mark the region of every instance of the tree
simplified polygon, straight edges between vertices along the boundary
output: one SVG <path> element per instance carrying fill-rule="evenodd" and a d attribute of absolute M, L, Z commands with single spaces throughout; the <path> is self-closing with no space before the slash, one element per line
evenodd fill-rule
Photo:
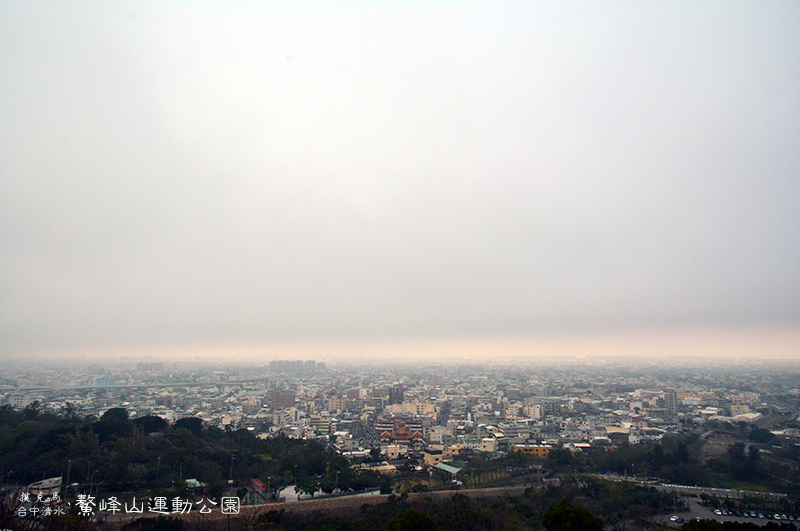
<path fill-rule="evenodd" d="M 760 458 L 760 452 L 758 448 L 754 446 L 751 445 L 748 450 L 748 457 L 751 462 L 755 462 L 759 460 Z"/>
<path fill-rule="evenodd" d="M 124 408 L 112 408 L 108 410 L 100 417 L 99 422 L 111 424 L 125 424 L 128 420 L 128 411 Z"/>
<path fill-rule="evenodd" d="M 748 439 L 753 442 L 762 444 L 766 444 L 772 441 L 776 436 L 770 431 L 766 429 L 760 428 L 754 428 L 750 433 Z"/>
<path fill-rule="evenodd" d="M 565 498 L 555 505 L 552 504 L 546 509 L 542 519 L 542 525 L 549 531 L 602 531 L 604 526 L 603 521 L 584 508 L 574 506 Z"/>
<path fill-rule="evenodd" d="M 105 412 L 97 422 L 93 423 L 92 427 L 94 431 L 99 437 L 101 444 L 111 440 L 117 437 L 122 437 L 131 433 L 133 425 L 128 418 L 128 411 L 124 408 L 112 408 Z"/>
<path fill-rule="evenodd" d="M 41 413 L 41 405 L 39 401 L 34 401 L 23 408 L 23 419 L 28 421 L 37 420 Z"/>
<path fill-rule="evenodd" d="M 661 444 L 656 443 L 653 448 L 650 454 L 649 460 L 652 465 L 653 471 L 657 473 L 662 469 L 666 462 L 666 458 Z"/>
<path fill-rule="evenodd" d="M 313 497 L 315 493 L 319 490 L 319 484 L 315 478 L 311 477 L 307 477 L 297 482 L 294 490 L 298 495 L 302 493 L 307 494 Z"/>
<path fill-rule="evenodd" d="M 387 531 L 436 531 L 437 527 L 434 521 L 427 515 L 415 509 L 408 509 L 388 522 L 386 526 Z"/>
<path fill-rule="evenodd" d="M 71 421 L 78 419 L 77 411 L 73 403 L 68 402 L 60 409 L 60 414 L 66 419 Z"/>
<path fill-rule="evenodd" d="M 135 419 L 133 423 L 140 428 L 143 433 L 152 433 L 159 432 L 166 428 L 168 425 L 167 421 L 160 417 L 152 415 L 148 415 L 143 417 Z"/>
<path fill-rule="evenodd" d="M 682 440 L 675 450 L 674 455 L 674 459 L 677 464 L 685 464 L 689 463 L 691 459 L 690 454 L 686 445 Z"/>
<path fill-rule="evenodd" d="M 195 435 L 200 435 L 203 425 L 203 420 L 195 417 L 189 417 L 187 418 L 179 419 L 173 425 L 175 429 L 181 428 L 185 428 L 190 432 Z"/>
<path fill-rule="evenodd" d="M 744 460 L 745 456 L 745 445 L 741 442 L 736 442 L 728 448 L 728 453 L 731 458 L 733 462 L 740 462 Z"/>
<path fill-rule="evenodd" d="M 156 518 L 140 518 L 122 526 L 121 531 L 181 531 L 184 527 L 184 522 L 170 517 L 159 516 Z"/>
<path fill-rule="evenodd" d="M 548 456 L 548 460 L 558 466 L 571 466 L 574 461 L 573 456 L 571 451 L 563 449 L 555 449 L 550 452 Z"/>
<path fill-rule="evenodd" d="M 326 494 L 330 494 L 334 491 L 336 487 L 335 478 L 330 474 L 323 478 L 319 483 L 320 489 Z"/>

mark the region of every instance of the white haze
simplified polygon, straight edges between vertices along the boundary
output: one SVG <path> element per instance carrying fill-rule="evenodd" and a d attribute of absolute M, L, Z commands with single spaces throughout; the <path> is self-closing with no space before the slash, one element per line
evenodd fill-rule
<path fill-rule="evenodd" d="M 323 354 L 327 345 L 367 341 L 389 344 L 488 341 L 492 338 L 569 337 L 713 329 L 739 334 L 750 329 L 756 345 L 764 329 L 795 335 L 800 323 L 800 6 L 793 2 L 614 2 L 592 3 L 520 2 L 7 2 L 0 8 L 0 356 L 136 349 L 140 352 L 248 344 L 254 353 L 304 341 Z M 778 353 L 800 356 L 791 340 Z"/>

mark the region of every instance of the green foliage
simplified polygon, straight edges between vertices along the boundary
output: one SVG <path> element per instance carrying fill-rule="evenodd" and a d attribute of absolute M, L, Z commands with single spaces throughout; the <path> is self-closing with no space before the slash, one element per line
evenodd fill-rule
<path fill-rule="evenodd" d="M 200 419 L 180 419 L 172 428 L 162 419 L 150 416 L 131 421 L 123 408 L 110 409 L 99 420 L 81 419 L 68 410 L 59 415 L 39 412 L 32 421 L 33 414 L 3 406 L 0 410 L 0 466 L 8 472 L 13 470 L 12 482 L 25 484 L 60 474 L 74 483 L 102 482 L 102 492 L 156 490 L 166 488 L 184 478 L 193 477 L 210 484 L 213 489 L 223 489 L 230 472 L 232 453 L 236 454 L 233 470 L 234 479 L 270 478 L 273 488 L 292 481 L 296 470 L 298 479 L 329 473 L 335 483 L 336 471 L 340 472 L 339 484 L 342 488 L 359 490 L 379 484 L 373 473 L 358 473 L 349 469 L 346 460 L 329 452 L 317 441 L 280 438 L 261 440 L 247 430 L 227 431 L 204 427 Z M 149 436 L 157 431 L 160 436 Z"/>
<path fill-rule="evenodd" d="M 748 458 L 751 462 L 755 462 L 760 460 L 760 452 L 758 448 L 754 446 L 750 446 L 748 450 Z"/>
<path fill-rule="evenodd" d="M 319 490 L 320 486 L 318 481 L 312 477 L 308 477 L 298 481 L 294 489 L 296 493 L 309 495 L 313 497 L 315 493 Z"/>
<path fill-rule="evenodd" d="M 40 415 L 41 411 L 41 404 L 37 401 L 35 401 L 23 408 L 22 415 L 25 421 L 33 421 L 38 419 Z"/>
<path fill-rule="evenodd" d="M 745 458 L 745 445 L 740 442 L 736 442 L 728 448 L 727 452 L 731 459 L 735 461 L 743 461 Z"/>
<path fill-rule="evenodd" d="M 766 429 L 759 428 L 755 428 L 749 433 L 748 440 L 753 442 L 762 444 L 766 444 L 770 443 L 774 438 L 775 440 L 775 435 L 770 431 Z"/>
<path fill-rule="evenodd" d="M 159 516 L 156 518 L 139 518 L 121 527 L 121 531 L 181 531 L 184 527 L 184 522 L 178 519 L 169 517 Z"/>
<path fill-rule="evenodd" d="M 549 453 L 548 457 L 548 461 L 553 465 L 560 467 L 565 467 L 572 466 L 574 463 L 573 455 L 571 451 L 563 449 L 555 449 Z"/>
<path fill-rule="evenodd" d="M 94 531 L 98 529 L 98 525 L 87 518 L 69 514 L 52 516 L 45 518 L 42 524 L 47 531 Z"/>
<path fill-rule="evenodd" d="M 542 520 L 542 524 L 549 531 L 603 531 L 603 521 L 593 515 L 587 509 L 580 507 L 575 507 L 565 498 L 557 504 L 548 506 L 544 514 Z"/>
<path fill-rule="evenodd" d="M 194 417 L 178 419 L 174 424 L 174 429 L 184 428 L 191 433 L 196 436 L 200 435 L 202 431 L 203 425 L 202 419 Z"/>
<path fill-rule="evenodd" d="M 130 434 L 133 430 L 133 424 L 128 418 L 128 412 L 123 408 L 112 408 L 102 415 L 100 419 L 91 425 L 93 432 L 97 434 L 100 444 L 113 440 L 119 437 L 124 437 Z"/>
<path fill-rule="evenodd" d="M 750 482 L 750 487 L 742 485 L 742 488 L 752 488 L 756 484 L 783 492 L 790 488 L 800 489 L 800 484 L 796 477 L 792 478 L 788 467 L 774 467 L 769 471 L 766 462 L 778 457 L 791 459 L 794 455 L 800 462 L 800 446 L 794 451 L 790 448 L 772 449 L 772 454 L 764 454 L 751 445 L 739 441 L 729 447 L 728 453 L 708 460 L 702 459 L 703 440 L 694 435 L 687 436 L 669 435 L 657 442 L 632 445 L 622 444 L 610 451 L 593 451 L 576 453 L 569 457 L 560 452 L 551 452 L 548 465 L 561 472 L 590 472 L 610 470 L 622 474 L 626 472 L 630 475 L 657 477 L 668 483 L 729 487 L 738 482 Z M 746 425 L 734 429 L 744 430 L 742 437 L 748 429 Z"/>
<path fill-rule="evenodd" d="M 738 480 L 752 480 L 758 477 L 760 473 L 759 463 L 760 459 L 760 453 L 757 447 L 751 446 L 746 452 L 744 443 L 738 442 L 728 447 L 727 456 L 715 459 L 709 462 L 711 469 L 718 472 L 729 474 L 734 478 Z"/>
<path fill-rule="evenodd" d="M 427 515 L 415 509 L 408 509 L 388 522 L 386 526 L 386 531 L 435 531 L 438 529 L 434 521 Z"/>
<path fill-rule="evenodd" d="M 124 408 L 112 408 L 107 411 L 103 414 L 99 420 L 99 422 L 110 424 L 123 424 L 127 423 L 129 419 L 127 410 Z"/>
<path fill-rule="evenodd" d="M 144 417 L 138 418 L 133 420 L 133 424 L 144 433 L 150 433 L 161 432 L 167 429 L 169 425 L 167 421 L 157 416 L 149 415 Z"/>
<path fill-rule="evenodd" d="M 302 529 L 310 531 L 348 530 L 373 531 L 413 529 L 483 530 L 518 529 L 540 529 L 547 507 L 560 509 L 550 509 L 551 526 L 574 523 L 573 529 L 602 529 L 602 521 L 592 514 L 600 515 L 611 525 L 624 521 L 632 521 L 639 517 L 684 509 L 676 494 L 659 492 L 655 489 L 602 481 L 591 478 L 567 479 L 559 487 L 529 488 L 522 496 L 474 500 L 466 494 L 456 493 L 447 501 L 435 501 L 431 499 L 391 495 L 385 502 L 374 505 L 364 504 L 359 512 L 349 517 L 329 515 L 324 517 L 318 515 L 272 511 L 261 515 L 256 523 L 256 529 Z M 566 505 L 568 510 L 560 510 Z M 552 529 L 571 529 L 558 527 Z"/>

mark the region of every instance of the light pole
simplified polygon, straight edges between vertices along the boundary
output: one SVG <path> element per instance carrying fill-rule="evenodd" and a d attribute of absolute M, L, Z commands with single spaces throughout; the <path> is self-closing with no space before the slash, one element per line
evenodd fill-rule
<path fill-rule="evenodd" d="M 161 459 L 160 455 L 158 458 L 157 469 L 157 475 L 156 479 L 158 479 L 159 475 Z"/>
<path fill-rule="evenodd" d="M 339 470 L 337 470 L 336 473 L 336 488 L 339 489 Z"/>
<path fill-rule="evenodd" d="M 93 481 L 93 477 L 96 472 L 98 472 L 98 470 L 96 470 L 92 472 L 90 478 L 90 488 L 89 493 L 90 495 L 92 491 Z"/>
<path fill-rule="evenodd" d="M 294 480 L 295 486 L 297 483 L 297 465 L 294 465 Z"/>
<path fill-rule="evenodd" d="M 180 466 L 180 470 L 179 481 L 182 481 L 182 470 L 183 464 L 181 461 Z"/>
<path fill-rule="evenodd" d="M 232 454 L 231 459 L 230 472 L 229 483 L 232 484 L 233 482 L 233 467 L 236 456 L 235 454 Z"/>
<path fill-rule="evenodd" d="M 68 468 L 66 480 L 66 484 L 69 485 L 70 474 L 72 459 L 68 460 Z"/>

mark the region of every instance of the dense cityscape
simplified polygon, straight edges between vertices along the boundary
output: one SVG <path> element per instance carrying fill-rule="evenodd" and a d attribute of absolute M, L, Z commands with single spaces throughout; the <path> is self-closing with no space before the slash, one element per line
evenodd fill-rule
<path fill-rule="evenodd" d="M 800 394 L 800 373 L 795 365 L 751 361 L 699 364 L 692 368 L 624 363 L 594 364 L 574 362 L 548 366 L 469 365 L 391 366 L 327 366 L 322 361 L 273 361 L 256 366 L 188 367 L 183 363 L 122 361 L 118 366 L 97 363 L 53 368 L 16 366 L 2 377 L 3 402 L 18 410 L 36 403 L 39 410 L 57 413 L 69 407 L 74 414 L 100 416 L 111 408 L 125 408 L 132 419 L 154 414 L 170 422 L 193 416 L 211 427 L 249 430 L 259 437 L 326 438 L 336 434 L 337 446 L 344 452 L 362 452 L 381 447 L 384 454 L 420 456 L 423 449 L 431 444 L 492 452 L 513 450 L 515 445 L 547 443 L 556 447 L 626 441 L 632 444 L 690 430 L 713 432 L 708 426 L 741 423 L 770 429 L 797 419 Z M 774 434 L 794 441 L 799 434 L 796 428 L 787 428 Z"/>
<path fill-rule="evenodd" d="M 700 487 L 720 505 L 727 500 L 730 517 L 746 497 L 770 492 L 786 519 L 794 518 L 800 485 L 800 372 L 792 363 L 743 361 L 732 363 L 707 362 L 639 363 L 628 360 L 592 363 L 582 358 L 565 363 L 440 365 L 328 364 L 311 360 L 274 360 L 260 364 L 223 365 L 123 359 L 114 364 L 85 363 L 59 366 L 8 365 L 1 383 L 6 424 L 13 412 L 30 422 L 50 418 L 85 419 L 64 430 L 46 458 L 26 459 L 18 445 L 28 436 L 27 449 L 36 448 L 48 433 L 18 433 L 22 425 L 3 427 L 2 484 L 6 489 L 38 489 L 49 478 L 59 478 L 67 497 L 115 495 L 115 501 L 165 489 L 201 497 L 209 493 L 236 495 L 251 506 L 291 505 L 317 499 L 461 491 L 565 485 L 576 475 L 641 485 L 672 485 L 674 494 Z M 122 439 L 148 438 L 143 447 L 184 430 L 198 436 L 217 433 L 240 438 L 207 457 L 191 442 L 189 452 L 151 450 L 121 458 Z M 312 464 L 315 458 L 273 454 L 264 462 L 264 455 L 247 446 L 259 440 L 268 455 L 280 440 L 305 445 L 303 452 L 326 454 L 320 463 Z M 665 509 L 692 508 L 666 505 L 651 523 L 665 521 Z M 631 522 L 642 515 L 623 514 L 616 519 Z M 736 492 L 736 504 L 725 493 Z"/>

